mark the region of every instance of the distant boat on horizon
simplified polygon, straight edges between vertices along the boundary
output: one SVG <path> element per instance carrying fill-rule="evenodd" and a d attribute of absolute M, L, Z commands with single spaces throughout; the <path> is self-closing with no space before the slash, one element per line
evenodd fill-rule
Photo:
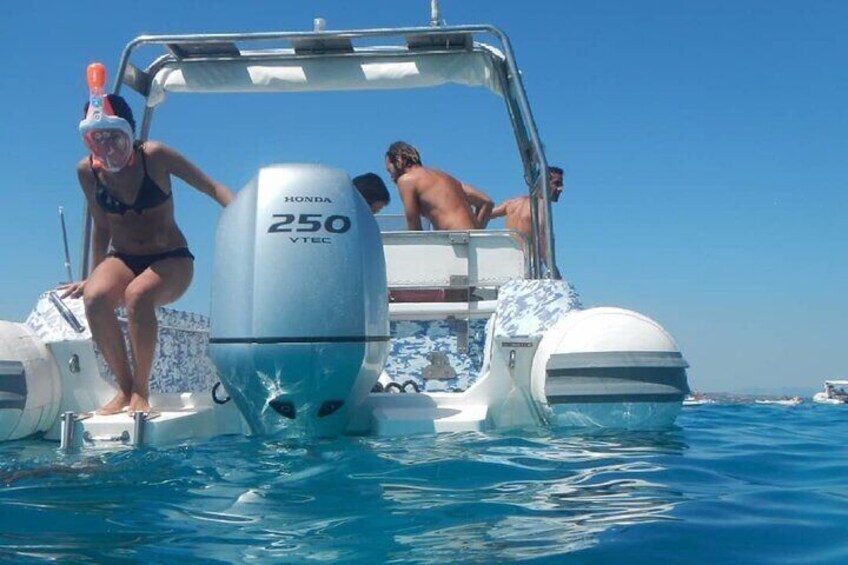
<path fill-rule="evenodd" d="M 800 396 L 794 396 L 790 398 L 772 399 L 759 399 L 755 400 L 755 404 L 775 405 L 788 406 L 795 406 L 799 405 L 804 402 Z"/>
<path fill-rule="evenodd" d="M 694 391 L 692 394 L 685 396 L 683 402 L 683 406 L 693 406 L 711 404 L 715 404 L 716 400 L 708 397 L 698 391 Z"/>
<path fill-rule="evenodd" d="M 814 402 L 822 404 L 844 404 L 848 403 L 848 380 L 826 380 L 824 383 L 824 390 L 815 394 L 813 397 Z"/>

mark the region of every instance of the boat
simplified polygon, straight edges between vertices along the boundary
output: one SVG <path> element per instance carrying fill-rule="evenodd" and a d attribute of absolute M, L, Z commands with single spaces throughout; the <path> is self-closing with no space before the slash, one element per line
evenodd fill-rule
<path fill-rule="evenodd" d="M 813 397 L 814 402 L 822 404 L 844 404 L 848 403 L 848 380 L 826 380 L 824 383 L 824 390 L 815 394 Z"/>
<path fill-rule="evenodd" d="M 769 405 L 790 406 L 797 406 L 803 403 L 803 400 L 798 396 L 794 396 L 792 397 L 783 398 L 777 399 L 756 399 L 755 404 Z"/>
<path fill-rule="evenodd" d="M 43 293 L 25 323 L 0 322 L 0 441 L 38 435 L 68 450 L 142 445 L 159 446 L 229 434 L 331 437 L 343 434 L 398 435 L 550 427 L 654 429 L 672 426 L 688 393 L 687 363 L 671 335 L 660 324 L 639 312 L 617 307 L 583 307 L 573 285 L 556 277 L 553 225 L 530 246 L 519 233 L 506 230 L 418 231 L 383 229 L 356 192 L 347 172 L 319 163 L 281 163 L 261 168 L 223 211 L 217 228 L 209 316 L 160 308 L 157 356 L 150 381 L 152 413 L 98 415 L 95 410 L 115 394 L 114 381 L 91 339 L 81 300 L 61 299 L 53 290 Z M 510 42 L 500 29 L 487 25 L 446 26 L 436 17 L 429 27 L 330 31 L 317 19 L 313 31 L 139 36 L 124 48 L 112 92 L 127 88 L 145 99 L 140 139 L 147 139 L 155 109 L 171 94 L 223 96 L 230 92 L 271 94 L 430 87 L 450 83 L 488 89 L 504 100 L 531 197 L 538 237 L 538 205 L 549 211 L 547 163 Z M 89 240 L 83 241 L 82 272 L 87 274 Z"/>
<path fill-rule="evenodd" d="M 716 400 L 708 397 L 701 393 L 697 391 L 693 391 L 692 393 L 685 396 L 683 400 L 683 406 L 698 406 L 702 405 L 715 404 Z"/>
<path fill-rule="evenodd" d="M 716 403 L 715 399 L 711 398 L 698 394 L 687 394 L 683 399 L 683 406 L 702 406 L 705 404 L 714 404 Z"/>

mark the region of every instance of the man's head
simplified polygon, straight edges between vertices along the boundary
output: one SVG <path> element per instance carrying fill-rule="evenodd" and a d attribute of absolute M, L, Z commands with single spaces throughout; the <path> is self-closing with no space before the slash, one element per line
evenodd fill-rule
<path fill-rule="evenodd" d="M 402 141 L 396 141 L 390 145 L 385 155 L 385 159 L 386 169 L 394 182 L 409 169 L 414 166 L 421 166 L 422 164 L 420 156 L 416 148 Z"/>
<path fill-rule="evenodd" d="M 552 202 L 557 202 L 564 186 L 563 182 L 564 178 L 564 172 L 562 168 L 555 166 L 548 166 L 549 195 Z"/>
<path fill-rule="evenodd" d="M 390 195 L 388 190 L 382 179 L 377 174 L 369 172 L 355 177 L 352 181 L 369 206 L 372 212 L 376 214 L 390 202 Z"/>

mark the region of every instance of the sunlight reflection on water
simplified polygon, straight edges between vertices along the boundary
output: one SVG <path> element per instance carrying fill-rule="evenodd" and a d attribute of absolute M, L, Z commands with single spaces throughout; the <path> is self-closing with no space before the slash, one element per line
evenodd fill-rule
<path fill-rule="evenodd" d="M 64 456 L 51 444 L 32 441 L 0 445 L 0 480 L 4 512 L 0 521 L 0 558 L 20 560 L 25 556 L 76 561 L 142 560 L 164 562 L 186 559 L 227 562 L 388 561 L 424 563 L 523 560 L 558 562 L 566 553 L 592 562 L 621 559 L 702 562 L 731 559 L 789 562 L 801 547 L 805 562 L 841 562 L 846 548 L 829 541 L 848 520 L 848 490 L 844 476 L 845 446 L 834 443 L 830 429 L 847 424 L 846 411 L 718 407 L 683 413 L 679 428 L 663 432 L 587 434 L 533 430 L 510 434 L 455 434 L 401 438 L 344 438 L 330 441 L 264 440 L 235 437 L 165 450 L 146 450 Z"/>

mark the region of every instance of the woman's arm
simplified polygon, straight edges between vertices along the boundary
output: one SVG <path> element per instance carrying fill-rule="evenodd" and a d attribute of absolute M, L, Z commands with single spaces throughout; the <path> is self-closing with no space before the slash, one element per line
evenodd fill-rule
<path fill-rule="evenodd" d="M 78 164 L 77 173 L 79 182 L 86 199 L 88 210 L 93 220 L 91 247 L 91 257 L 90 270 L 92 270 L 105 258 L 111 238 L 111 232 L 108 220 L 105 213 L 96 202 L 95 195 L 96 188 L 94 175 L 88 163 L 88 159 L 84 159 Z"/>
<path fill-rule="evenodd" d="M 90 251 L 91 255 L 90 272 L 105 259 L 111 239 L 111 233 L 108 221 L 103 211 L 97 204 L 95 198 L 95 180 L 87 158 L 80 161 L 77 167 L 77 173 L 80 186 L 85 196 L 88 210 L 93 220 L 91 244 Z M 61 297 L 81 298 L 83 294 L 87 274 L 82 280 L 58 287 L 63 291 Z"/>
<path fill-rule="evenodd" d="M 199 191 L 211 197 L 222 206 L 227 206 L 234 197 L 233 192 L 225 186 L 212 179 L 177 151 L 163 144 L 156 142 L 145 142 L 145 149 L 151 155 L 155 155 L 165 163 L 168 171 Z"/>

